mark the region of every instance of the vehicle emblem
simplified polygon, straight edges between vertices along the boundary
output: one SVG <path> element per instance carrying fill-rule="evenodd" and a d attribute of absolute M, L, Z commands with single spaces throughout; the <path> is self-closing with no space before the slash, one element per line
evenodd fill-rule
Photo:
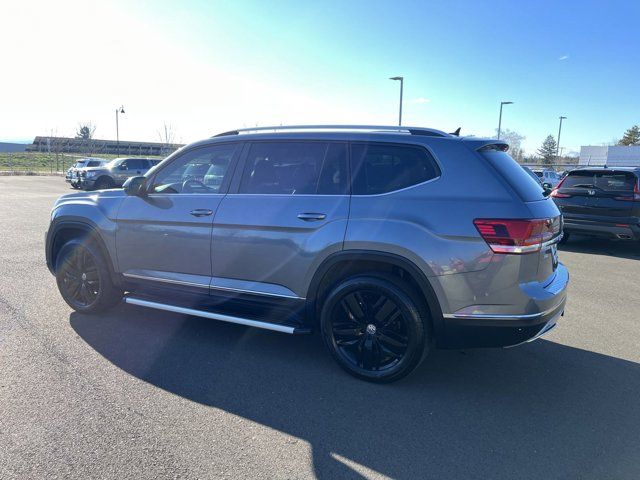
<path fill-rule="evenodd" d="M 591 195 L 595 195 L 596 191 L 594 190 L 588 190 L 588 194 Z"/>

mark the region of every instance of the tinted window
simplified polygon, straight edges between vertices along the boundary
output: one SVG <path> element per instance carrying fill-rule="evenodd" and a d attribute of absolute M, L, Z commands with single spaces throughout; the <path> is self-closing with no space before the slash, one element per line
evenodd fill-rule
<path fill-rule="evenodd" d="M 240 186 L 239 193 L 292 195 L 301 194 L 347 194 L 347 165 L 346 144 L 318 142 L 265 142 L 251 144 Z"/>
<path fill-rule="evenodd" d="M 101 161 L 90 161 L 88 164 L 89 167 L 95 167 L 103 165 Z"/>
<path fill-rule="evenodd" d="M 238 144 L 224 144 L 200 148 L 187 152 L 176 159 L 158 173 L 154 178 L 151 191 L 155 193 L 200 193 L 204 194 L 219 193 L 224 179 L 228 171 L 233 156 Z"/>
<path fill-rule="evenodd" d="M 596 188 L 607 191 L 633 191 L 637 180 L 636 176 L 632 172 L 614 171 L 596 171 L 582 170 L 570 172 L 562 184 L 562 188 Z"/>
<path fill-rule="evenodd" d="M 434 160 L 426 150 L 422 147 L 381 144 L 375 144 L 352 144 L 353 193 L 357 195 L 378 194 L 397 190 L 421 183 L 439 176 L 440 172 Z"/>
<path fill-rule="evenodd" d="M 540 183 L 535 181 L 512 157 L 505 152 L 498 150 L 490 149 L 492 150 L 481 150 L 481 154 L 515 191 L 524 201 L 534 201 L 544 199 L 544 191 Z"/>

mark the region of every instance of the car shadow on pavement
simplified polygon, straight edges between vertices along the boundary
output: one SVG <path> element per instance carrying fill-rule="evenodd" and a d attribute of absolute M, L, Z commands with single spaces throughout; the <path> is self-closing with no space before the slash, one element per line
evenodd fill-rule
<path fill-rule="evenodd" d="M 640 364 L 543 340 L 512 349 L 456 351 L 435 351 L 410 377 L 391 385 L 376 385 L 354 379 L 338 368 L 325 352 L 318 336 L 291 336 L 196 318 L 123 305 L 106 314 L 91 317 L 73 312 L 69 322 L 78 335 L 105 358 L 129 374 L 182 397 L 232 413 L 308 442 L 313 452 L 313 468 L 318 479 L 359 478 L 374 471 L 393 478 L 520 478 L 640 478 Z"/>
<path fill-rule="evenodd" d="M 622 258 L 640 260 L 640 242 L 632 241 L 620 241 L 584 236 L 572 235 L 570 240 L 566 244 L 560 245 L 559 250 L 568 252 L 592 254 L 612 256 Z"/>

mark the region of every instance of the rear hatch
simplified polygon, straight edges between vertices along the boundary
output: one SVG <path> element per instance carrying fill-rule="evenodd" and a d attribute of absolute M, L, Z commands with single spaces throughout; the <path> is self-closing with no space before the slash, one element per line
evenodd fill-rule
<path fill-rule="evenodd" d="M 574 171 L 569 173 L 553 192 L 552 196 L 565 216 L 573 216 L 587 220 L 609 223 L 623 222 L 633 222 L 634 213 L 640 208 L 640 200 L 638 178 L 632 171 L 611 169 L 585 169 Z"/>
<path fill-rule="evenodd" d="M 517 195 L 527 206 L 531 218 L 511 219 L 476 219 L 476 227 L 482 236 L 496 254 L 522 255 L 519 276 L 521 282 L 533 281 L 544 282 L 551 282 L 554 273 L 558 266 L 557 245 L 562 229 L 562 220 L 559 210 L 551 199 L 545 196 L 545 191 L 541 186 L 525 169 L 506 153 L 504 145 L 489 145 L 480 148 L 478 152 L 510 186 Z"/>

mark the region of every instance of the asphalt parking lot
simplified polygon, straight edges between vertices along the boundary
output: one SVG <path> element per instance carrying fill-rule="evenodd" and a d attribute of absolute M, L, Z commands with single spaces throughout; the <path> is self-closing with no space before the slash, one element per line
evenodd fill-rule
<path fill-rule="evenodd" d="M 350 378 L 326 355 L 317 336 L 296 337 L 125 305 L 96 318 L 73 313 L 60 297 L 44 262 L 43 242 L 51 205 L 58 195 L 71 191 L 60 177 L 0 177 L 0 478 L 326 478 L 347 478 L 638 479 L 640 474 L 640 246 L 576 238 L 561 250 L 560 259 L 571 271 L 571 287 L 566 313 L 557 327 L 542 340 L 509 350 L 435 351 L 411 377 L 391 385 L 373 385 Z"/>

